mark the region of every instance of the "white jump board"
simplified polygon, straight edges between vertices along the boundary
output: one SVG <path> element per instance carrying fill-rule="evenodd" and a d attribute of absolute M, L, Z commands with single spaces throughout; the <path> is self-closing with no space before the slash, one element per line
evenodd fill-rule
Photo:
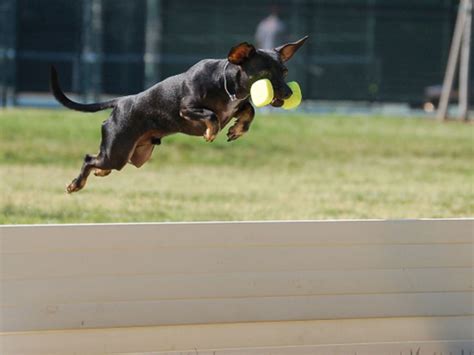
<path fill-rule="evenodd" d="M 0 331 L 11 340 L 14 332 L 74 329 L 159 326 L 253 322 L 407 318 L 457 322 L 461 319 L 470 326 L 445 327 L 452 333 L 436 332 L 433 336 L 414 340 L 433 341 L 471 341 L 465 334 L 472 334 L 473 306 L 473 243 L 474 219 L 450 220 L 283 222 L 91 225 L 49 226 L 0 226 Z"/>

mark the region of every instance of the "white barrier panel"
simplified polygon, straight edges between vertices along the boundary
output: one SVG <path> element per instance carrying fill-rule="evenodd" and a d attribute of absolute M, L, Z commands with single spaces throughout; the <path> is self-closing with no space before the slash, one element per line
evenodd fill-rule
<path fill-rule="evenodd" d="M 0 226 L 0 307 L 1 354 L 103 352 L 122 353 L 201 349 L 199 353 L 236 354 L 279 353 L 336 354 L 336 350 L 378 354 L 384 348 L 398 354 L 418 347 L 430 351 L 473 351 L 473 256 L 474 219 L 449 220 L 357 221 L 141 224 L 34 226 Z"/>

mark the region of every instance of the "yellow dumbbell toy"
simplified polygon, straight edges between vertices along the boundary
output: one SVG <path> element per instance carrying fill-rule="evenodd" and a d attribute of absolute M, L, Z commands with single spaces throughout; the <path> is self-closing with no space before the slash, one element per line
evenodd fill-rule
<path fill-rule="evenodd" d="M 274 97 L 274 93 L 272 85 L 269 79 L 262 79 L 255 82 L 251 87 L 250 91 L 253 104 L 257 107 L 262 107 L 270 104 Z"/>
<path fill-rule="evenodd" d="M 262 107 L 266 105 L 270 104 L 274 97 L 274 91 L 271 83 L 269 79 L 262 79 L 255 82 L 251 87 L 250 92 L 253 104 L 257 107 Z M 302 97 L 300 86 L 297 82 L 293 81 L 286 84 L 292 89 L 292 94 L 289 99 L 284 100 L 284 105 L 283 103 L 282 108 L 287 109 L 292 109 L 297 107 L 301 103 Z"/>
<path fill-rule="evenodd" d="M 295 108 L 300 105 L 300 104 L 302 100 L 302 95 L 301 90 L 299 84 L 295 81 L 287 83 L 287 84 L 290 88 L 292 92 L 292 94 L 288 99 L 284 100 L 284 104 L 283 104 L 282 108 L 287 110 Z"/>

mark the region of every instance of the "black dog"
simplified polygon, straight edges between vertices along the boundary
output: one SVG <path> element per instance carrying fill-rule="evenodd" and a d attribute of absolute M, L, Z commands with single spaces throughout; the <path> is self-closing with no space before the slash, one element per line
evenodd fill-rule
<path fill-rule="evenodd" d="M 79 175 L 67 186 L 67 192 L 72 193 L 83 188 L 90 173 L 94 168 L 96 176 L 107 176 L 112 169 L 121 170 L 128 162 L 140 168 L 151 156 L 154 146 L 161 143 L 161 138 L 175 133 L 202 136 L 209 142 L 213 141 L 218 133 L 234 116 L 237 120 L 227 133 L 228 141 L 235 140 L 247 132 L 254 116 L 254 110 L 249 100 L 250 87 L 256 81 L 263 78 L 269 78 L 274 88 L 275 97 L 271 104 L 277 107 L 283 105 L 283 100 L 291 96 L 291 91 L 284 80 L 288 71 L 284 64 L 301 47 L 308 37 L 306 36 L 298 41 L 281 46 L 272 50 L 257 50 L 252 45 L 245 42 L 233 47 L 230 51 L 227 59 L 220 60 L 210 59 L 202 60 L 190 68 L 187 72 L 170 77 L 139 94 L 117 98 L 106 102 L 89 104 L 76 103 L 67 98 L 60 88 L 56 70 L 51 68 L 50 85 L 55 98 L 62 104 L 71 109 L 86 112 L 95 112 L 113 107 L 111 115 L 102 125 L 102 139 L 98 156 L 86 155 Z"/>

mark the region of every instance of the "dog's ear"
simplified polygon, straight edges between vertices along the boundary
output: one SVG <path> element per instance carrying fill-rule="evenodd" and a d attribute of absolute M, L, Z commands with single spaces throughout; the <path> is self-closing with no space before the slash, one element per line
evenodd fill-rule
<path fill-rule="evenodd" d="M 284 62 L 288 61 L 304 43 L 308 38 L 310 36 L 306 36 L 295 42 L 289 43 L 288 43 L 279 47 L 275 48 L 275 51 L 277 51 Z"/>
<path fill-rule="evenodd" d="M 246 42 L 243 42 L 231 48 L 231 49 L 228 54 L 228 59 L 231 63 L 239 65 L 249 58 L 254 54 L 256 50 L 255 50 L 254 46 Z"/>

